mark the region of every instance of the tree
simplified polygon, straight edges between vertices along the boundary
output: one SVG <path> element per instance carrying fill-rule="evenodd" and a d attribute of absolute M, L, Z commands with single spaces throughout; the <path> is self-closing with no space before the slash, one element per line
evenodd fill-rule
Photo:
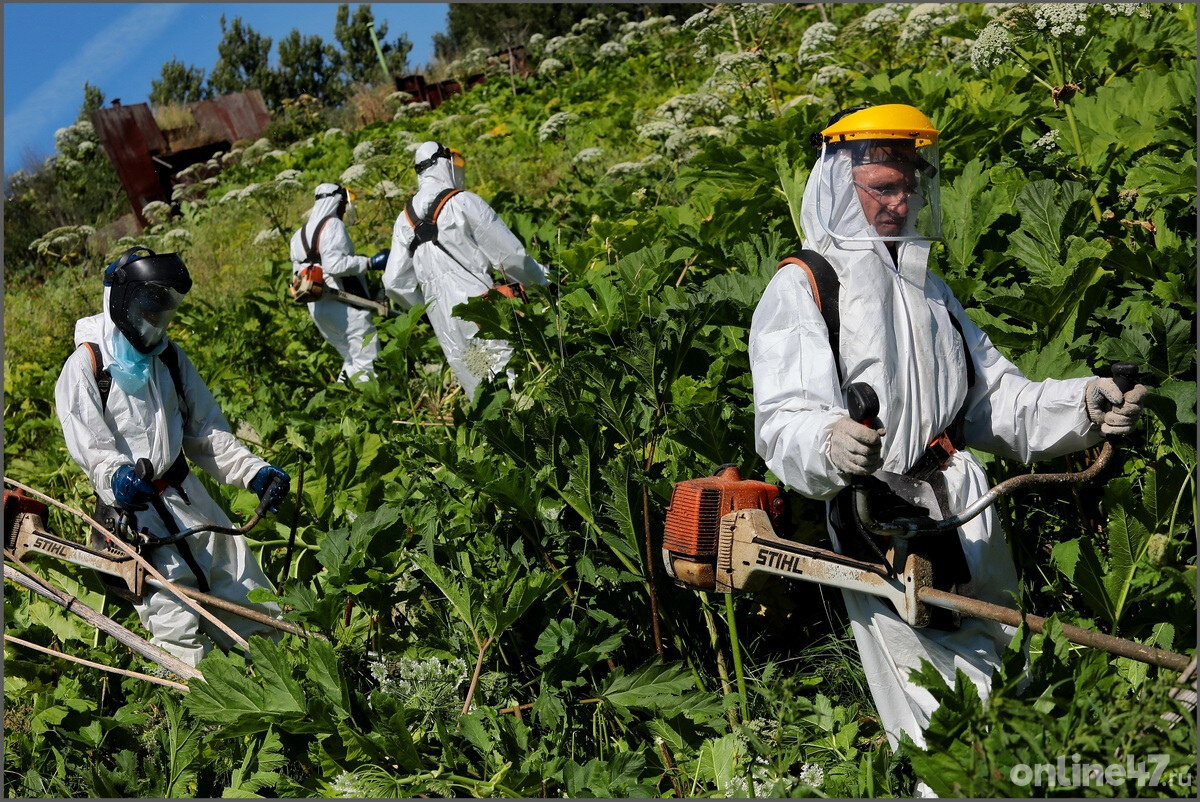
<path fill-rule="evenodd" d="M 104 94 L 100 88 L 85 81 L 83 88 L 84 99 L 77 120 L 90 120 L 90 113 L 103 107 L 105 103 L 105 99 Z"/>
<path fill-rule="evenodd" d="M 278 43 L 279 66 L 277 72 L 277 89 L 281 97 L 295 98 L 303 94 L 311 95 L 327 105 L 342 100 L 344 93 L 344 85 L 339 76 L 342 69 L 342 56 L 333 45 L 324 43 L 319 35 L 304 36 L 295 28 Z"/>
<path fill-rule="evenodd" d="M 370 83 L 373 76 L 377 79 L 380 71 L 379 58 L 370 34 L 370 27 L 375 24 L 370 4 L 359 5 L 351 16 L 348 3 L 339 4 L 336 15 L 334 34 L 342 50 L 343 74 L 347 82 Z M 402 32 L 393 42 L 386 41 L 388 27 L 385 21 L 377 26 L 376 37 L 391 75 L 404 74 L 407 66 L 407 57 L 413 45 Z"/>
<path fill-rule="evenodd" d="M 162 65 L 160 79 L 153 80 L 150 95 L 151 104 L 159 107 L 175 104 L 181 105 L 192 102 L 206 99 L 212 96 L 212 89 L 205 84 L 205 71 L 198 67 L 190 67 L 173 58 Z"/>
<path fill-rule="evenodd" d="M 240 17 L 235 17 L 227 27 L 225 15 L 221 15 L 220 22 L 223 38 L 218 44 L 219 58 L 209 77 L 209 87 L 214 94 L 220 95 L 252 88 L 259 89 L 268 105 L 275 108 L 282 98 L 278 96 L 275 85 L 275 75 L 269 65 L 269 56 L 273 39 L 261 35 L 243 23 Z"/>

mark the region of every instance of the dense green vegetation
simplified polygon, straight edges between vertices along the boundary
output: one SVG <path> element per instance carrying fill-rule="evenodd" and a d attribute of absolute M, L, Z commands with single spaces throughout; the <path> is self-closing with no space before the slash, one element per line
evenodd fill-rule
<path fill-rule="evenodd" d="M 530 81 L 492 80 L 428 113 L 407 106 L 390 122 L 247 146 L 225 156 L 136 242 L 182 252 L 197 282 L 171 329 L 244 437 L 304 486 L 250 537 L 291 618 L 330 640 L 253 641 L 249 656 L 212 654 L 186 696 L 5 647 L 5 789 L 20 796 L 500 796 L 909 796 L 918 777 L 946 795 L 1187 795 L 1183 782 L 1054 789 L 1013 783 L 1010 767 L 1072 757 L 1103 765 L 1163 753 L 1175 768 L 1194 766 L 1195 718 L 1166 728 L 1171 673 L 1076 648 L 1050 633 L 1017 638 L 988 704 L 964 681 L 922 680 L 942 702 L 924 751 L 908 745 L 892 756 L 878 723 L 837 595 L 799 584 L 725 601 L 666 583 L 655 547 L 672 484 L 730 462 L 769 480 L 752 442 L 752 394 L 746 347 L 750 315 L 778 260 L 799 246 L 799 200 L 813 155 L 807 139 L 835 110 L 857 102 L 915 104 L 942 129 L 944 239 L 931 266 L 950 283 L 972 316 L 1031 378 L 1077 376 L 1118 358 L 1141 364 L 1152 386 L 1144 426 L 1101 493 L 1046 492 L 1000 503 L 1022 580 L 1020 605 L 1063 621 L 1190 653 L 1196 641 L 1195 505 L 1196 13 L 1193 6 L 826 6 L 719 6 L 687 20 L 648 18 L 579 21 L 568 35 L 528 41 L 539 66 Z M 433 136 L 467 153 L 468 182 L 563 279 L 557 299 L 533 288 L 530 302 L 472 299 L 464 314 L 516 346 L 517 388 L 487 387 L 473 405 L 461 398 L 419 308 L 381 323 L 380 381 L 353 388 L 333 383 L 341 361 L 285 293 L 286 244 L 319 181 L 341 180 L 359 191 L 358 251 L 382 248 L 414 182 L 410 146 Z M 64 448 L 53 408 L 53 383 L 71 348 L 74 319 L 99 310 L 101 269 L 129 240 L 32 277 L 6 251 L 5 473 L 82 508 L 91 490 Z M 117 666 L 140 663 L 45 601 L 6 591 L 6 632 Z M 97 608 L 104 604 L 96 577 L 45 562 L 37 567 Z M 209 484 L 238 518 L 250 514 L 252 493 Z M 990 457 L 995 481 L 1029 468 Z M 1046 463 L 1047 471 L 1082 467 L 1087 453 Z M 55 531 L 81 534 L 80 522 L 53 512 Z M 104 610 L 137 626 L 131 610 L 110 599 Z"/>

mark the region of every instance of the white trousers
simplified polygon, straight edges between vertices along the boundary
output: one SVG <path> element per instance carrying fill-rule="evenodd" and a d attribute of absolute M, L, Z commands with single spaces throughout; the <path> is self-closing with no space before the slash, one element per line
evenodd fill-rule
<path fill-rule="evenodd" d="M 153 580 L 148 580 L 143 600 L 134 606 L 143 625 L 152 635 L 151 642 L 191 665 L 196 666 L 214 645 L 226 650 L 234 644 L 227 635 Z M 275 603 L 253 604 L 247 601 L 247 595 L 255 588 L 273 589 L 243 537 L 208 532 L 199 534 L 184 541 L 208 582 L 210 594 L 232 602 L 245 605 L 277 618 L 281 610 Z M 169 581 L 198 590 L 197 578 L 175 545 L 164 545 L 153 550 L 149 556 L 151 563 Z M 244 639 L 254 635 L 279 639 L 282 633 L 270 627 L 221 610 L 206 608 Z"/>

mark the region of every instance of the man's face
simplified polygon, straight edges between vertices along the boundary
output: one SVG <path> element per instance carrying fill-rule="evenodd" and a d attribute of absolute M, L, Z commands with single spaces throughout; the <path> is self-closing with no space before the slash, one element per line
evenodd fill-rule
<path fill-rule="evenodd" d="M 859 199 L 867 220 L 872 225 L 879 236 L 900 236 L 909 212 L 909 198 L 916 186 L 915 170 L 912 165 L 887 162 L 863 164 L 854 167 L 852 173 Z"/>

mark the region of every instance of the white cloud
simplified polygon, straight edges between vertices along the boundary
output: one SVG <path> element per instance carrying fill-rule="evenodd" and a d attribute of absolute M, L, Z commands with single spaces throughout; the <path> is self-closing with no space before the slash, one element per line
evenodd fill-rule
<path fill-rule="evenodd" d="M 37 138 L 45 128 L 48 120 L 72 121 L 82 99 L 82 87 L 86 81 L 98 86 L 135 58 L 142 43 L 160 36 L 186 8 L 186 4 L 160 4 L 149 3 L 132 5 L 127 13 L 94 35 L 78 52 L 37 87 L 12 113 L 5 116 L 4 126 L 6 142 L 22 145 Z"/>

